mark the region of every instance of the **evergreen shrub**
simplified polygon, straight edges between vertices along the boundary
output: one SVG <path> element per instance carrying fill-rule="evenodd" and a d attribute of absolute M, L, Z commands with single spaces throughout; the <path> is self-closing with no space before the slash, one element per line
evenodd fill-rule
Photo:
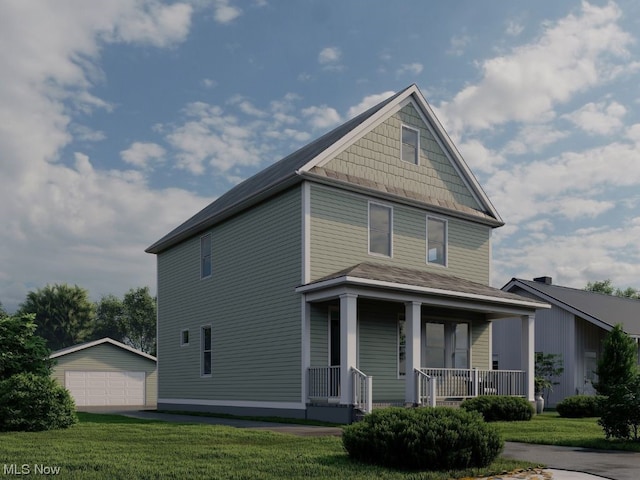
<path fill-rule="evenodd" d="M 375 411 L 365 416 L 361 422 L 345 427 L 342 438 L 344 446 L 351 458 L 367 463 L 405 470 L 442 470 L 459 469 L 488 466 L 494 461 L 502 450 L 503 443 L 496 429 L 484 422 L 479 414 L 458 409 L 441 407 L 431 408 L 427 407 L 410 409 L 393 407 Z"/>
<path fill-rule="evenodd" d="M 534 409 L 530 402 L 521 397 L 501 396 L 492 396 L 486 395 L 468 399 L 462 402 L 461 407 L 464 410 L 476 412 L 480 413 L 486 422 L 501 421 L 530 421 L 534 413 Z"/>
<path fill-rule="evenodd" d="M 561 417 L 572 418 L 578 418 L 597 417 L 601 415 L 600 405 L 603 397 L 591 395 L 575 395 L 567 397 L 557 404 L 556 410 Z"/>
<path fill-rule="evenodd" d="M 0 431 L 37 431 L 66 428 L 76 423 L 75 405 L 68 391 L 49 376 L 40 375 L 29 373 L 20 373 L 0 381 Z"/>

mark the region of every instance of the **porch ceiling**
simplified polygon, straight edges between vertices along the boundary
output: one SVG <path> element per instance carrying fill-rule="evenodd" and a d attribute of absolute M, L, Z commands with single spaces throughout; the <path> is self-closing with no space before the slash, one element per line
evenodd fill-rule
<path fill-rule="evenodd" d="M 336 297 L 344 293 L 354 293 L 364 297 L 400 301 L 415 301 L 425 304 L 483 312 L 490 318 L 494 319 L 517 315 L 532 314 L 537 309 L 551 308 L 548 304 L 494 288 L 486 285 L 453 276 L 414 269 L 364 262 L 298 287 L 296 292 L 305 294 L 307 301 L 321 301 Z"/>

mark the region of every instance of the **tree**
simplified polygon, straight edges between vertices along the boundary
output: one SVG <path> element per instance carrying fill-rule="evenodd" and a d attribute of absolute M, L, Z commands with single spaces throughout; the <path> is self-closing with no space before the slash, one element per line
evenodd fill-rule
<path fill-rule="evenodd" d="M 120 341 L 146 353 L 155 354 L 156 348 L 156 299 L 150 295 L 148 286 L 139 288 L 131 289 L 125 294 L 122 301 L 114 295 L 105 296 L 96 305 L 96 315 L 90 339 L 96 339 L 107 337 Z"/>
<path fill-rule="evenodd" d="M 628 287 L 623 290 L 619 288 L 614 287 L 610 279 L 607 279 L 602 281 L 589 282 L 585 288 L 585 290 L 610 295 L 627 298 L 636 299 L 640 299 L 640 292 L 632 287 Z"/>
<path fill-rule="evenodd" d="M 8 314 L 4 308 L 2 304 L 2 302 L 0 302 L 0 319 L 4 318 L 8 316 Z"/>
<path fill-rule="evenodd" d="M 606 396 L 610 395 L 616 386 L 631 384 L 638 374 L 637 361 L 637 349 L 636 342 L 627 335 L 624 331 L 621 324 L 617 324 L 606 336 L 603 343 L 603 350 L 602 355 L 598 363 L 596 372 L 598 377 L 598 381 L 594 386 L 598 394 Z"/>
<path fill-rule="evenodd" d="M 122 342 L 126 342 L 126 325 L 124 315 L 124 308 L 121 300 L 113 295 L 108 295 L 103 297 L 96 305 L 96 313 L 93 328 L 89 340 L 95 340 L 107 337 Z"/>
<path fill-rule="evenodd" d="M 37 325 L 36 333 L 44 338 L 51 349 L 56 350 L 76 344 L 84 340 L 89 332 L 94 315 L 95 306 L 88 298 L 88 291 L 76 285 L 72 287 L 66 284 L 46 285 L 48 286 L 38 290 L 29 292 L 24 303 L 20 305 L 19 314 L 35 313 L 35 321 Z"/>
<path fill-rule="evenodd" d="M 21 315 L 16 315 L 0 318 L 0 355 L 0 381 L 19 373 L 31 373 L 46 376 L 50 375 L 53 362 L 49 359 L 50 351 L 46 345 L 46 340 L 34 334 L 37 327 L 34 321 L 34 315 L 25 314 Z"/>
<path fill-rule="evenodd" d="M 146 353 L 155 354 L 156 348 L 156 320 L 157 314 L 156 299 L 150 295 L 148 286 L 143 288 L 131 289 L 125 294 L 122 302 L 126 326 L 126 333 L 127 343 L 134 347 Z"/>

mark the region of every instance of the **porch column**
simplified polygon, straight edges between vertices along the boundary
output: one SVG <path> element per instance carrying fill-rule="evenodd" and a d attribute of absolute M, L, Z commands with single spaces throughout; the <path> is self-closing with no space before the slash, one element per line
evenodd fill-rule
<path fill-rule="evenodd" d="M 421 332 L 421 302 L 405 302 L 405 336 L 406 348 L 405 371 L 405 404 L 414 404 L 419 400 L 417 396 L 417 391 L 419 384 L 416 380 L 414 369 L 419 369 L 421 360 L 420 342 Z"/>
<path fill-rule="evenodd" d="M 535 313 L 533 314 L 521 316 L 521 368 L 526 371 L 526 385 L 525 394 L 530 402 L 534 402 L 534 397 L 535 355 Z"/>
<path fill-rule="evenodd" d="M 341 391 L 340 404 L 349 405 L 353 403 L 353 385 L 351 371 L 351 367 L 356 367 L 357 357 L 356 358 L 357 338 L 357 294 L 347 293 L 340 295 L 340 357 L 341 361 L 340 370 L 340 385 Z"/>

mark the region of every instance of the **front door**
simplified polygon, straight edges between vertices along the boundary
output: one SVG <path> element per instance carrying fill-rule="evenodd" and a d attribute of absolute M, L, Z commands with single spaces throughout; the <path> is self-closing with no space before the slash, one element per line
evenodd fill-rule
<path fill-rule="evenodd" d="M 583 393 L 586 395 L 595 395 L 596 393 L 595 389 L 593 385 L 597 380 L 596 370 L 597 368 L 597 359 L 596 352 L 588 351 L 584 355 L 584 386 Z"/>

